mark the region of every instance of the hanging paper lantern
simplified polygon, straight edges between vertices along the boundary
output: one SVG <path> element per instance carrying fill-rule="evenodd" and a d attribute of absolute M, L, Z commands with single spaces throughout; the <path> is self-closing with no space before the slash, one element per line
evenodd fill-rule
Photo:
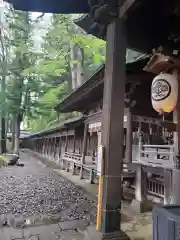
<path fill-rule="evenodd" d="M 176 106 L 178 98 L 178 84 L 177 75 L 175 74 L 162 73 L 155 77 L 153 80 L 151 88 L 151 95 L 152 105 L 155 110 L 161 114 L 166 113 L 166 112 L 169 113 L 173 111 Z"/>

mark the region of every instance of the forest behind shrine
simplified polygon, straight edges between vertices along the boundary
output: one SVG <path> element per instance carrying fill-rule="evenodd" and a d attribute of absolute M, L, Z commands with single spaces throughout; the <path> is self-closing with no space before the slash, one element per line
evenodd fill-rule
<path fill-rule="evenodd" d="M 11 150 L 15 153 L 19 153 L 19 137 L 21 128 L 31 132 L 36 132 L 50 128 L 60 122 L 70 118 L 78 113 L 65 114 L 56 111 L 55 108 L 65 97 L 89 79 L 98 68 L 105 60 L 105 42 L 90 35 L 88 35 L 73 22 L 80 17 L 80 15 L 72 15 L 31 13 L 16 11 L 8 4 L 0 7 L 0 131 L 0 154 L 5 153 L 7 149 L 6 143 L 7 133 L 12 133 L 12 143 Z M 128 61 L 133 61 L 141 55 L 128 49 L 127 54 Z"/>

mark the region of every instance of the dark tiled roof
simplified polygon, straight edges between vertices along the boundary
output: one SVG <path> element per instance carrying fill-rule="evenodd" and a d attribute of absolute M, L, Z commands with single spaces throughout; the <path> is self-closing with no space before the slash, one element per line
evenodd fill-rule
<path fill-rule="evenodd" d="M 81 116 L 77 117 L 75 117 L 59 123 L 46 130 L 41 131 L 30 135 L 30 136 L 25 137 L 23 138 L 36 137 L 42 136 L 46 134 L 50 134 L 56 132 L 58 130 L 65 128 L 70 125 L 76 123 L 80 122 L 79 123 L 83 122 L 83 117 Z"/>

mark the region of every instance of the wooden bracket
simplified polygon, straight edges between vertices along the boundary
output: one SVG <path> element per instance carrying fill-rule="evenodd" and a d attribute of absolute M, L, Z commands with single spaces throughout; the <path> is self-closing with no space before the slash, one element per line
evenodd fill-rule
<path fill-rule="evenodd" d="M 171 70 L 172 69 L 177 68 L 175 69 L 180 69 L 180 59 L 177 58 L 172 56 L 167 56 L 163 54 L 159 53 L 155 53 L 151 58 L 150 60 L 144 68 L 143 70 L 149 72 L 156 74 L 160 74 L 162 72 L 167 72 Z"/>

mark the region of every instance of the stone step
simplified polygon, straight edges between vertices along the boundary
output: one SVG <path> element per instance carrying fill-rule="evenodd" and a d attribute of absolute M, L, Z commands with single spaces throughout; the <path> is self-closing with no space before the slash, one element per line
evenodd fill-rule
<path fill-rule="evenodd" d="M 96 231 L 96 226 L 92 225 L 92 226 L 87 227 L 85 231 L 84 232 L 84 240 L 130 240 L 130 238 L 122 231 L 115 232 L 106 234 L 107 235 L 103 236 L 102 235 L 100 232 Z"/>
<path fill-rule="evenodd" d="M 60 226 L 61 231 L 70 230 L 78 230 L 80 232 L 84 232 L 84 231 L 89 224 L 89 221 L 84 219 L 85 220 L 77 220 L 62 222 L 59 223 L 59 228 Z"/>
<path fill-rule="evenodd" d="M 60 239 L 63 240 L 84 240 L 84 238 L 83 234 L 82 234 L 79 232 L 72 230 L 67 230 L 69 231 L 64 231 L 60 233 Z"/>

